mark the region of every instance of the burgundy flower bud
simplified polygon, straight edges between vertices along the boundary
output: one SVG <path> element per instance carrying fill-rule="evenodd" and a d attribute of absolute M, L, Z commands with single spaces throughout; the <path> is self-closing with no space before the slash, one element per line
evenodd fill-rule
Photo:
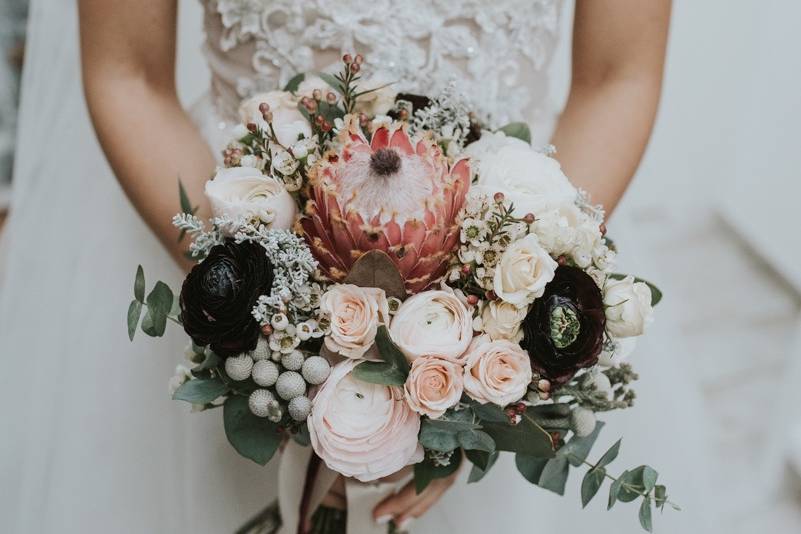
<path fill-rule="evenodd" d="M 600 231 L 602 236 L 605 236 L 607 232 L 607 228 L 605 224 L 605 223 L 602 222 L 599 227 Z"/>
<path fill-rule="evenodd" d="M 255 133 L 257 130 L 258 129 L 256 124 L 251 122 L 247 124 L 247 128 L 250 132 Z"/>
<path fill-rule="evenodd" d="M 478 303 L 479 299 L 478 296 L 474 295 L 468 295 L 467 297 L 467 301 L 469 305 L 474 306 Z"/>
<path fill-rule="evenodd" d="M 493 290 L 490 290 L 485 293 L 485 298 L 488 300 L 493 301 L 497 299 L 498 298 L 496 294 Z"/>
<path fill-rule="evenodd" d="M 398 115 L 399 120 L 404 121 L 408 119 L 409 115 L 408 110 L 404 109 L 400 109 L 402 110 L 399 110 Z"/>
<path fill-rule="evenodd" d="M 352 58 L 351 54 L 345 54 L 344 56 L 343 54 L 342 60 L 344 63 L 349 64 L 353 62 L 353 58 Z"/>
<path fill-rule="evenodd" d="M 270 106 L 266 102 L 262 102 L 259 106 L 258 108 L 261 113 L 263 114 L 269 111 L 270 110 Z"/>
<path fill-rule="evenodd" d="M 496 192 L 493 197 L 494 201 L 499 204 L 503 202 L 505 198 L 505 195 L 501 192 Z"/>
<path fill-rule="evenodd" d="M 360 65 L 356 63 L 352 63 L 351 65 L 350 63 L 350 71 L 355 74 L 356 72 L 357 74 L 360 70 Z"/>
<path fill-rule="evenodd" d="M 273 332 L 273 330 L 272 326 L 268 323 L 261 326 L 261 333 L 266 337 L 270 336 Z"/>
<path fill-rule="evenodd" d="M 533 213 L 527 213 L 523 218 L 522 220 L 529 225 L 534 223 L 536 219 Z"/>
<path fill-rule="evenodd" d="M 471 265 L 469 264 L 464 264 L 461 268 L 461 273 L 464 275 L 468 275 L 471 273 L 472 269 Z"/>
<path fill-rule="evenodd" d="M 322 125 L 320 127 L 323 132 L 329 132 L 333 127 L 331 123 L 327 121 L 324 121 Z"/>
<path fill-rule="evenodd" d="M 322 126 L 325 122 L 325 117 L 322 115 L 317 115 L 315 118 L 315 122 L 318 126 Z"/>
<path fill-rule="evenodd" d="M 332 92 L 328 92 L 326 95 L 326 100 L 329 104 L 333 104 L 337 102 L 337 98 L 336 94 Z"/>
<path fill-rule="evenodd" d="M 567 264 L 567 257 L 564 255 L 559 255 L 557 259 L 557 263 L 561 266 L 563 266 Z"/>

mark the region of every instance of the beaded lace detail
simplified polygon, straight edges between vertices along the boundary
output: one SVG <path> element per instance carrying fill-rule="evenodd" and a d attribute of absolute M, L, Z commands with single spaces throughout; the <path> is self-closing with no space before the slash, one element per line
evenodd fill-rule
<path fill-rule="evenodd" d="M 280 88 L 296 73 L 324 69 L 345 52 L 362 52 L 366 58 L 366 76 L 377 73 L 396 82 L 398 90 L 432 94 L 440 91 L 449 81 L 455 80 L 486 122 L 494 125 L 532 115 L 526 108 L 540 105 L 545 93 L 544 73 L 556 44 L 559 24 L 560 0 L 204 0 L 206 9 L 207 52 L 213 76 L 213 88 L 219 110 L 230 115 L 239 100 L 259 91 Z"/>

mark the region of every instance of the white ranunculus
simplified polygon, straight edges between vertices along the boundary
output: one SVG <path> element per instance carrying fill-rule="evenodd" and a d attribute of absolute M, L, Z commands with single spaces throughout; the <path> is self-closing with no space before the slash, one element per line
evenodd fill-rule
<path fill-rule="evenodd" d="M 298 109 L 298 99 L 291 93 L 284 91 L 272 91 L 265 93 L 259 93 L 246 100 L 240 105 L 239 114 L 242 121 L 247 123 L 252 122 L 263 128 L 268 127 L 259 108 L 260 104 L 265 103 L 269 105 L 273 117 L 272 122 L 278 142 L 286 147 L 290 147 L 301 137 L 311 138 L 311 128 L 309 122 Z"/>
<path fill-rule="evenodd" d="M 535 234 L 530 234 L 525 237 L 512 243 L 504 252 L 495 269 L 493 284 L 493 290 L 499 298 L 513 305 L 520 307 L 525 307 L 543 294 L 546 286 L 553 278 L 558 265 L 541 245 Z"/>
<path fill-rule="evenodd" d="M 519 217 L 531 212 L 536 216 L 548 209 L 576 202 L 577 191 L 570 183 L 556 160 L 536 151 L 526 143 L 518 139 L 509 137 L 502 133 L 483 132 L 480 140 L 469 145 L 464 152 L 474 160 L 479 179 L 476 188 L 491 196 L 497 192 L 502 192 L 515 206 L 515 212 Z"/>
<path fill-rule="evenodd" d="M 599 224 L 575 205 L 570 203 L 565 203 L 560 206 L 552 208 L 538 214 L 532 229 L 539 238 L 542 245 L 552 256 L 566 255 L 572 258 L 579 267 L 586 268 L 591 264 L 594 251 L 600 246 L 602 237 Z"/>
<path fill-rule="evenodd" d="M 312 410 L 307 420 L 312 448 L 329 468 L 347 477 L 352 477 L 363 482 L 370 482 L 393 474 L 407 466 L 423 460 L 424 452 L 418 441 L 420 418 L 404 401 L 403 388 L 369 383 L 355 378 L 350 374 L 359 361 L 347 359 L 334 366 L 313 400 Z"/>
<path fill-rule="evenodd" d="M 249 221 L 257 219 L 266 224 L 269 223 L 273 229 L 289 229 L 293 225 L 297 210 L 295 202 L 282 184 L 273 178 L 265 176 L 255 169 L 248 167 L 220 168 L 215 177 L 206 183 L 205 190 L 215 216 L 223 217 L 235 222 L 244 220 Z M 236 232 L 235 228 L 223 229 L 228 233 Z"/>
<path fill-rule="evenodd" d="M 411 362 L 421 356 L 434 354 L 454 359 L 461 359 L 472 338 L 472 312 L 455 294 L 450 288 L 440 290 L 431 290 L 416 294 L 404 301 L 392 319 L 390 327 L 391 338 Z"/>
<path fill-rule="evenodd" d="M 170 397 L 173 397 L 178 389 L 186 382 L 194 378 L 189 369 L 185 366 L 180 364 L 176 366 L 174 375 L 170 379 L 168 383 L 168 389 Z"/>
<path fill-rule="evenodd" d="M 635 282 L 634 276 L 628 276 L 621 280 L 608 279 L 604 288 L 604 303 L 606 310 L 606 327 L 610 334 L 619 338 L 624 338 L 642 335 L 647 324 L 651 322 L 653 309 L 651 304 L 652 296 L 651 291 L 647 284 L 640 282 Z"/>
<path fill-rule="evenodd" d="M 394 106 L 397 93 L 392 84 L 393 80 L 376 74 L 373 78 L 360 80 L 358 83 L 358 92 L 371 91 L 357 99 L 356 111 L 364 113 L 371 117 L 373 117 L 387 114 Z"/>
<path fill-rule="evenodd" d="M 500 300 L 494 300 L 487 303 L 484 307 L 481 314 L 480 321 L 481 330 L 487 334 L 494 340 L 504 339 L 518 342 L 522 338 L 521 323 L 526 316 L 528 311 L 527 307 L 519 307 L 507 302 Z"/>

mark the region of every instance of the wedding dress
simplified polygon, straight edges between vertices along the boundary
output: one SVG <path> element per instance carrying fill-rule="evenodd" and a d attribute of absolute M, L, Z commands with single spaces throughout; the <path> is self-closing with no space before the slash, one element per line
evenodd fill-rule
<path fill-rule="evenodd" d="M 228 532 L 276 497 L 275 465 L 264 469 L 238 457 L 225 440 L 221 418 L 217 412 L 188 416 L 186 407 L 169 400 L 165 386 L 186 338 L 174 330 L 164 342 L 140 338 L 132 345 L 125 336 L 124 316 L 136 263 L 143 263 L 151 283 L 158 277 L 176 286 L 180 276 L 116 185 L 90 130 L 76 80 L 69 84 L 42 83 L 57 69 L 77 69 L 75 42 L 37 50 L 36 29 L 74 26 L 75 12 L 63 2 L 51 2 L 46 9 L 35 0 L 31 12 L 32 45 L 25 74 L 16 193 L 5 245 L 6 257 L 0 288 L 0 349 L 4 370 L 0 377 L 0 403 L 3 407 L 4 437 L 0 443 L 0 531 L 12 533 L 51 532 Z M 204 0 L 206 52 L 212 76 L 210 92 L 191 110 L 196 122 L 215 151 L 224 144 L 235 121 L 238 101 L 258 91 L 281 88 L 295 73 L 329 68 L 345 51 L 365 53 L 366 76 L 390 76 L 402 91 L 432 93 L 453 81 L 487 123 L 497 127 L 511 120 L 529 121 L 537 144 L 547 143 L 557 113 L 548 97 L 548 66 L 559 35 L 559 0 Z M 625 448 L 616 464 L 622 469 L 649 462 L 660 468 L 675 500 L 687 510 L 655 519 L 665 533 L 711 533 L 700 521 L 703 492 L 703 423 L 692 383 L 659 347 L 670 335 L 668 317 L 662 323 L 638 349 L 642 404 L 631 412 L 609 417 L 597 454 L 623 434 Z M 530 485 L 516 473 L 512 457 L 503 457 L 480 484 L 466 485 L 466 474 L 412 530 L 417 534 L 451 531 L 467 534 L 540 531 L 637 533 L 636 508 L 603 512 L 602 497 L 580 513 L 579 474 L 573 474 L 565 499 Z M 60 132 L 63 141 L 41 153 L 38 132 Z"/>

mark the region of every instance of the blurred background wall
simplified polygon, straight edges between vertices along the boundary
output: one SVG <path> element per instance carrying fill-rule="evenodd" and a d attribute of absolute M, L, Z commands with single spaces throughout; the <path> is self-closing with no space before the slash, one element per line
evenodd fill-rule
<path fill-rule="evenodd" d="M 747 2 L 675 0 L 663 97 L 654 135 L 636 178 L 610 224 L 610 232 L 621 247 L 624 270 L 647 273 L 665 290 L 667 313 L 659 311 L 660 320 L 674 323 L 677 339 L 672 355 L 686 371 L 687 380 L 700 386 L 715 450 L 711 469 L 718 492 L 708 497 L 722 505 L 721 528 L 730 534 L 789 533 L 801 531 L 801 497 L 792 464 L 801 466 L 801 430 L 801 394 L 801 298 L 801 239 L 797 205 L 801 196 L 801 151 L 798 147 L 801 117 L 801 33 L 796 29 L 801 16 L 801 2 L 758 3 Z M 180 0 L 178 86 L 183 101 L 190 104 L 207 89 L 208 75 L 200 49 L 202 40 L 200 3 L 195 0 Z M 569 38 L 572 2 L 564 8 L 564 40 L 554 64 L 554 100 L 563 101 L 569 81 Z M 0 0 L 0 34 L 5 52 L 7 29 L 19 34 L 24 27 L 7 16 L 22 0 Z M 0 129 L 12 121 L 3 102 L 15 100 L 13 79 L 4 70 L 0 77 Z M 0 185 L 8 177 L 0 162 Z"/>

